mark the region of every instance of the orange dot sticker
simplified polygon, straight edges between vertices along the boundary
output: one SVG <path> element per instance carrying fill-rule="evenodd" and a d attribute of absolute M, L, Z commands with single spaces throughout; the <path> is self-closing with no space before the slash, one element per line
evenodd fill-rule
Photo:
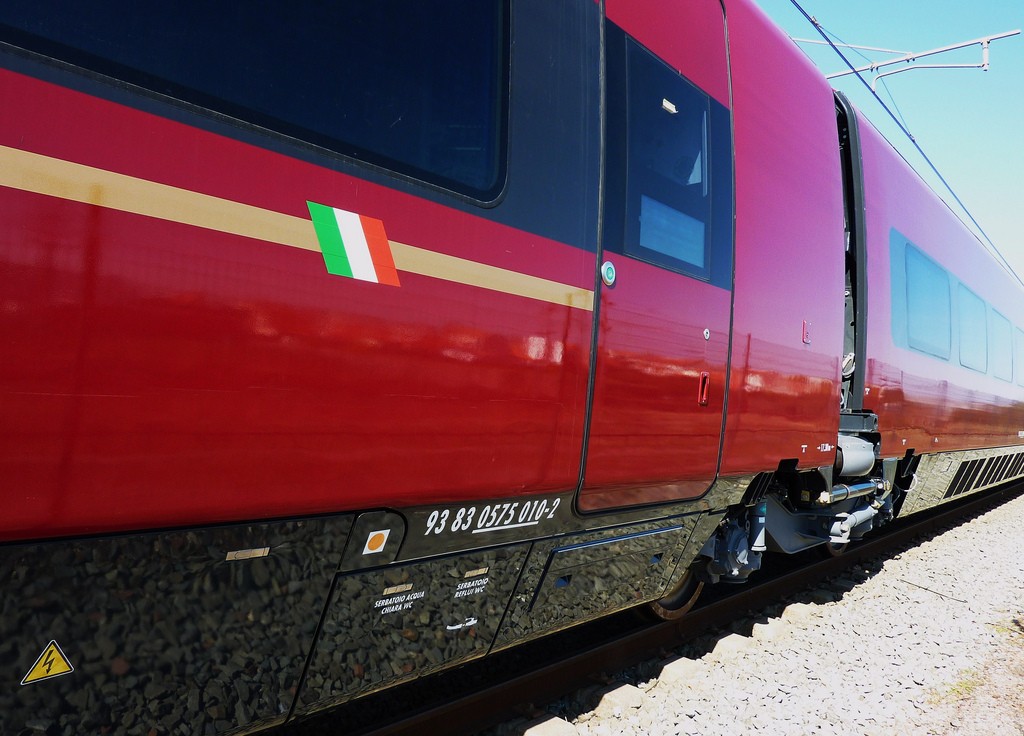
<path fill-rule="evenodd" d="M 390 529 L 376 530 L 369 533 L 364 546 L 362 554 L 375 554 L 381 552 L 385 547 L 390 533 Z"/>

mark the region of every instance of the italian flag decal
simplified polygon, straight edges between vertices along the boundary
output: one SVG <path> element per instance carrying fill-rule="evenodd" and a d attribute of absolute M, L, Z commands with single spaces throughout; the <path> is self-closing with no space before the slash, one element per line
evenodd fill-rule
<path fill-rule="evenodd" d="M 382 221 L 324 205 L 307 201 L 309 210 L 327 269 L 330 274 L 344 276 L 360 280 L 396 286 L 400 285 L 391 249 Z"/>

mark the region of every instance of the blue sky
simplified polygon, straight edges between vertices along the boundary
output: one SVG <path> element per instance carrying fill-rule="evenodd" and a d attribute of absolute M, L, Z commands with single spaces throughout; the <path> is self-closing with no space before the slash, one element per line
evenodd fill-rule
<path fill-rule="evenodd" d="M 1024 35 L 993 41 L 990 47 L 990 69 L 922 69 L 887 77 L 877 85 L 878 94 L 894 111 L 893 98 L 908 129 L 1006 259 L 1024 280 Z M 845 43 L 919 52 L 1024 27 L 1024 0 L 925 0 L 837 2 L 833 0 L 798 0 L 805 11 Z M 943 198 L 966 219 L 910 143 L 855 76 L 832 80 L 833 86 L 847 94 Z M 779 26 L 794 38 L 821 39 L 789 0 L 755 0 Z M 825 73 L 843 71 L 847 67 L 828 47 L 800 45 Z M 980 64 L 982 49 L 977 46 L 920 61 L 920 63 Z M 852 51 L 845 51 L 856 67 L 870 62 Z M 864 51 L 871 61 L 880 61 L 893 56 Z"/>

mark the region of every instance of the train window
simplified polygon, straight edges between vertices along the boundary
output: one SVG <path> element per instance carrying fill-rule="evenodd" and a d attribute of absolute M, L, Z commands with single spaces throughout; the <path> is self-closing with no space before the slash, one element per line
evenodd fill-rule
<path fill-rule="evenodd" d="M 1024 387 L 1024 331 L 1017 329 L 1015 331 L 1015 362 L 1017 377 L 1017 384 Z"/>
<path fill-rule="evenodd" d="M 945 359 L 950 358 L 951 340 L 951 303 L 948 273 L 944 269 L 908 243 L 905 252 L 907 314 L 907 341 L 911 348 Z"/>
<path fill-rule="evenodd" d="M 606 53 L 608 76 L 608 94 L 606 248 L 727 288 L 731 288 L 732 228 L 732 176 L 730 119 L 728 110 L 610 22 L 606 28 Z"/>
<path fill-rule="evenodd" d="M 1013 381 L 1013 345 L 1012 328 L 1009 320 L 994 310 L 990 312 L 990 327 L 991 339 L 989 343 L 989 359 L 993 375 L 997 378 L 1007 381 Z"/>
<path fill-rule="evenodd" d="M 299 8 L 285 1 L 211 4 L 195 0 L 168 3 L 149 0 L 110 0 L 100 3 L 65 3 L 52 0 L 5 0 L 0 5 L 1 40 L 365 161 L 483 200 L 493 200 L 503 187 L 508 52 L 507 0 L 419 2 L 400 0 L 306 4 Z"/>
<path fill-rule="evenodd" d="M 964 366 L 982 372 L 987 372 L 988 360 L 987 310 L 985 302 L 962 284 L 959 284 L 957 294 L 960 362 Z"/>
<path fill-rule="evenodd" d="M 630 42 L 628 46 L 628 145 L 626 247 L 635 254 L 676 265 L 688 272 L 707 277 L 709 270 L 706 225 L 710 218 L 710 203 L 707 166 L 709 100 L 707 96 L 639 45 Z"/>

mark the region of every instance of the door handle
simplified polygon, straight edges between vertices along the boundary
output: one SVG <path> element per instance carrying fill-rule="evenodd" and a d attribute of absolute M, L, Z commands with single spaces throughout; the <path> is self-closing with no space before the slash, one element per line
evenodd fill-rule
<path fill-rule="evenodd" d="M 706 371 L 700 373 L 700 376 L 698 394 L 698 404 L 701 406 L 707 406 L 709 403 L 710 373 Z"/>

